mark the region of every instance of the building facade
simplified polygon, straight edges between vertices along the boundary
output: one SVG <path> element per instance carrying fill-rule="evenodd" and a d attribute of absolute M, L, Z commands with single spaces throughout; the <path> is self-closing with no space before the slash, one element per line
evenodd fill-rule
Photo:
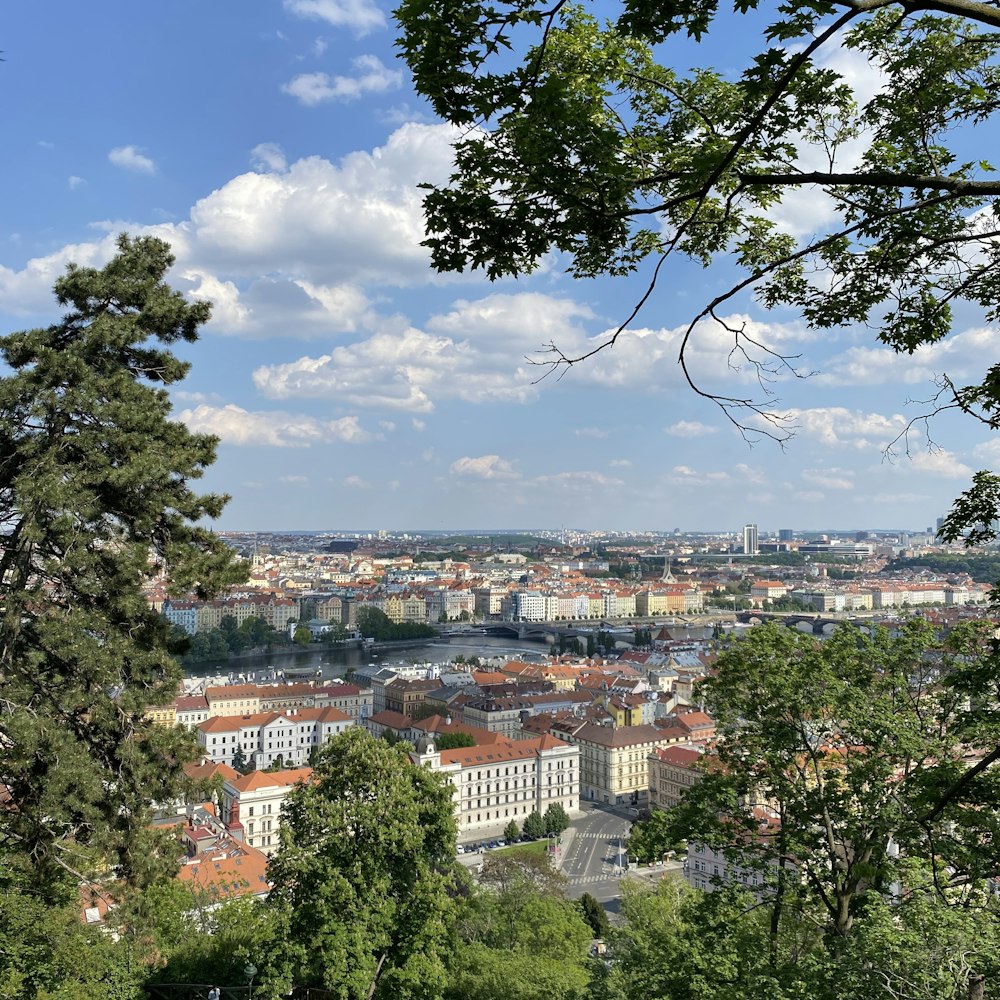
<path fill-rule="evenodd" d="M 553 804 L 559 804 L 571 817 L 579 813 L 580 791 L 580 750 L 547 735 L 531 740 L 500 740 L 490 745 L 442 751 L 436 751 L 432 740 L 425 740 L 410 757 L 415 763 L 445 775 L 453 786 L 455 811 L 460 837 L 474 835 L 480 831 L 501 827 L 513 820 L 520 826 L 529 814 L 536 811 L 542 814 Z"/>

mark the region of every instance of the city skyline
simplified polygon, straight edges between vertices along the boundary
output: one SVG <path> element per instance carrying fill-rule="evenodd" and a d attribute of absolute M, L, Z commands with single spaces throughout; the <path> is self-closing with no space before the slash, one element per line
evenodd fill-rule
<path fill-rule="evenodd" d="M 180 4 L 165 11 L 112 1 L 101 15 L 60 0 L 43 20 L 25 6 L 9 12 L 2 72 L 8 89 L 24 96 L 7 112 L 7 210 L 0 242 L 0 322 L 6 332 L 51 322 L 61 313 L 49 289 L 68 261 L 101 265 L 120 231 L 157 234 L 172 244 L 178 259 L 169 280 L 190 297 L 214 300 L 214 317 L 199 345 L 179 348 L 194 368 L 172 397 L 177 418 L 221 438 L 218 460 L 202 484 L 234 497 L 215 528 L 239 530 L 359 523 L 431 528 L 460 523 L 598 523 L 623 531 L 660 523 L 701 530 L 745 523 L 821 523 L 839 531 L 870 523 L 932 524 L 967 486 L 974 470 L 994 465 L 1000 446 L 985 428 L 947 413 L 930 424 L 936 449 L 916 433 L 886 461 L 883 450 L 926 410 L 934 376 L 946 371 L 959 383 L 998 349 L 998 332 L 973 314 L 958 314 L 955 334 L 906 358 L 871 343 L 866 330 L 811 332 L 790 312 L 767 313 L 745 299 L 730 316 L 813 376 L 775 375 L 773 405 L 799 430 L 786 449 L 764 439 L 751 449 L 718 409 L 689 390 L 676 363 L 678 340 L 692 309 L 726 277 L 689 264 L 674 272 L 612 350 L 562 375 L 545 377 L 546 344 L 572 349 L 592 345 L 628 315 L 648 276 L 627 283 L 570 281 L 558 259 L 519 281 L 433 274 L 423 249 L 419 183 L 447 176 L 452 135 L 412 93 L 402 64 L 395 58 L 390 11 L 370 1 L 288 0 L 252 6 Z M 695 375 L 713 391 L 761 394 L 749 369 L 730 369 L 729 343 L 720 329 L 702 328 L 689 356 Z M 798 233 L 822 222 L 823 206 L 805 192 L 780 208 L 783 226 Z M 840 52 L 836 68 L 864 95 L 879 83 L 855 54 Z M 751 42 L 730 35 L 715 53 L 725 61 Z M 88 52 L 87 73 L 78 73 L 80 51 Z"/>

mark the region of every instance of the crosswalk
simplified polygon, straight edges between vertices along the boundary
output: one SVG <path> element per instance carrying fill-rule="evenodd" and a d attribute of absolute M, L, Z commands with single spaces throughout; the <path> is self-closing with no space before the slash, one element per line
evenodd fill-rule
<path fill-rule="evenodd" d="M 566 879 L 570 885 L 574 885 L 593 884 L 612 880 L 612 876 L 605 874 L 599 874 L 601 875 L 571 876 Z"/>

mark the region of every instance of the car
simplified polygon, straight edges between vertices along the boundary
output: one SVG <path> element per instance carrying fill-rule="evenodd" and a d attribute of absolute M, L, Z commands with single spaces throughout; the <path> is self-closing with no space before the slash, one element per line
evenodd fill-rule
<path fill-rule="evenodd" d="M 465 847 L 462 846 L 464 845 L 457 845 L 457 846 L 456 850 L 458 854 L 464 854 L 465 852 Z"/>

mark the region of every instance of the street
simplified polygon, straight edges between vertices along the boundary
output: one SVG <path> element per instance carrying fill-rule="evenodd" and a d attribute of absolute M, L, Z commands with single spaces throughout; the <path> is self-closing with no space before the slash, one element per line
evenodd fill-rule
<path fill-rule="evenodd" d="M 622 810 L 587 803 L 583 806 L 584 814 L 573 822 L 570 829 L 563 835 L 564 841 L 561 869 L 568 879 L 567 894 L 572 898 L 578 898 L 587 892 L 603 903 L 618 897 L 620 876 L 616 863 L 620 845 L 625 843 L 631 827 L 631 818 Z"/>

